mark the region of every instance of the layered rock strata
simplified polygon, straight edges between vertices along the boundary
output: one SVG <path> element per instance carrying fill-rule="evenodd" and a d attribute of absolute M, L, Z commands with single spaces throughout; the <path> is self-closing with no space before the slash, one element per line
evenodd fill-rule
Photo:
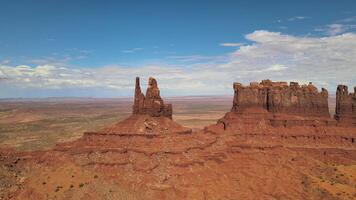
<path fill-rule="evenodd" d="M 297 82 L 290 82 L 289 86 L 286 82 L 273 82 L 269 80 L 264 80 L 259 83 L 253 82 L 248 86 L 244 86 L 239 83 L 234 83 L 234 97 L 232 111 L 235 112 L 241 113 L 251 108 L 265 110 L 272 113 L 281 113 L 306 116 L 329 117 L 328 100 L 328 91 L 323 88 L 319 93 L 317 88 L 312 84 L 300 86 Z"/>
<path fill-rule="evenodd" d="M 344 85 L 338 85 L 336 93 L 336 103 L 335 114 L 335 118 L 340 124 L 356 126 L 356 87 L 354 87 L 354 93 L 349 93 L 348 91 L 348 87 Z"/>
<path fill-rule="evenodd" d="M 275 82 L 268 80 L 264 80 L 259 83 L 257 82 L 252 82 L 249 86 L 244 86 L 240 83 L 234 83 L 233 87 L 234 91 L 233 105 L 230 113 L 220 120 L 223 124 L 232 123 L 238 121 L 242 121 L 246 124 L 254 124 L 258 121 L 266 121 L 273 126 L 282 126 L 286 127 L 295 126 L 316 126 L 320 125 L 327 126 L 336 126 L 337 122 L 330 118 L 328 103 L 328 91 L 324 88 L 319 92 L 317 88 L 311 83 L 307 85 L 300 85 L 296 82 L 290 82 L 290 85 L 286 82 Z"/>

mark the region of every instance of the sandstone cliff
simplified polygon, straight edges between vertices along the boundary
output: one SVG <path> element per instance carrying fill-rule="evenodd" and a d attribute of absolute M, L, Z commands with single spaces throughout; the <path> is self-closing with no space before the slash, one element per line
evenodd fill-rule
<path fill-rule="evenodd" d="M 248 110 L 254 109 L 264 110 L 271 113 L 281 113 L 304 116 L 325 117 L 330 117 L 328 106 L 328 91 L 323 88 L 320 93 L 317 88 L 312 84 L 300 86 L 297 82 L 291 82 L 289 86 L 286 82 L 273 82 L 269 80 L 264 80 L 259 83 L 253 82 L 248 86 L 244 86 L 239 83 L 234 83 L 234 96 L 232 112 L 243 113 Z"/>
<path fill-rule="evenodd" d="M 356 125 L 356 87 L 354 87 L 354 93 L 349 93 L 348 91 L 348 87 L 344 85 L 338 85 L 336 93 L 336 103 L 335 114 L 335 118 L 339 123 L 344 124 L 352 125 Z"/>
<path fill-rule="evenodd" d="M 149 78 L 148 87 L 146 91 L 146 96 L 141 92 L 140 83 L 139 77 L 136 77 L 135 95 L 134 100 L 133 110 L 133 114 L 146 114 L 155 117 L 163 116 L 172 119 L 172 105 L 170 104 L 165 104 L 160 96 L 160 91 L 158 87 L 157 82 L 154 78 L 151 77 Z"/>

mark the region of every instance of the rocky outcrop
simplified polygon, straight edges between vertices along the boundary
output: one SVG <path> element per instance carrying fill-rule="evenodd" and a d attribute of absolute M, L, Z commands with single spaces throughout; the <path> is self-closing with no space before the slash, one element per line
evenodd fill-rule
<path fill-rule="evenodd" d="M 232 112 L 240 113 L 249 112 L 252 110 L 264 110 L 270 113 L 280 113 L 303 116 L 324 117 L 330 117 L 328 106 L 328 94 L 327 90 L 323 88 L 321 92 L 311 83 L 301 86 L 295 82 L 290 82 L 289 86 L 286 82 L 273 82 L 269 80 L 264 80 L 259 83 L 253 82 L 248 86 L 244 86 L 239 83 L 234 83 L 233 87 L 235 93 L 233 103 Z"/>
<path fill-rule="evenodd" d="M 145 137 L 149 138 L 156 137 L 162 137 L 174 134 L 190 134 L 192 130 L 177 123 L 172 120 L 172 104 L 165 104 L 160 96 L 160 91 L 158 87 L 157 82 L 154 78 L 150 77 L 149 80 L 146 95 L 143 94 L 141 90 L 139 77 L 136 77 L 135 93 L 133 107 L 133 115 L 111 126 L 98 131 L 84 133 L 84 138 L 91 137 L 96 137 L 100 138 L 107 135 L 123 137 Z"/>
<path fill-rule="evenodd" d="M 335 119 L 341 124 L 353 125 L 356 126 L 356 87 L 354 87 L 354 93 L 349 93 L 348 91 L 348 87 L 344 85 L 338 85 L 336 93 L 336 102 L 335 115 Z"/>
<path fill-rule="evenodd" d="M 139 77 L 136 77 L 135 95 L 134 100 L 133 110 L 133 114 L 140 114 L 149 115 L 153 117 L 158 117 L 163 116 L 172 119 L 172 105 L 170 104 L 165 104 L 160 96 L 160 91 L 158 87 L 157 82 L 154 78 L 151 77 L 149 78 L 148 87 L 146 91 L 146 96 L 141 92 L 140 83 Z"/>

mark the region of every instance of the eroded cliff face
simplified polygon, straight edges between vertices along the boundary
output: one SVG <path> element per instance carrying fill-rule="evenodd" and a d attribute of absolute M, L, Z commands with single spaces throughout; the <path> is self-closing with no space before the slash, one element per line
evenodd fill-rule
<path fill-rule="evenodd" d="M 348 91 L 348 87 L 344 85 L 338 85 L 336 93 L 336 103 L 335 114 L 335 118 L 339 123 L 343 124 L 356 126 L 356 87 L 354 87 L 354 93 L 349 93 Z"/>
<path fill-rule="evenodd" d="M 257 110 L 266 111 L 270 113 L 280 113 L 303 116 L 326 117 L 330 117 L 328 106 L 328 91 L 323 88 L 320 93 L 317 88 L 312 84 L 300 86 L 297 82 L 291 82 L 289 86 L 286 82 L 273 82 L 269 80 L 264 80 L 259 83 L 253 82 L 248 86 L 244 86 L 239 83 L 234 83 L 234 96 L 232 112 L 241 113 L 252 111 L 250 109 Z"/>
<path fill-rule="evenodd" d="M 146 96 L 141 92 L 140 83 L 139 77 L 136 77 L 135 95 L 134 100 L 133 110 L 133 114 L 140 114 L 149 115 L 153 117 L 158 117 L 163 116 L 172 119 L 172 105 L 170 104 L 165 104 L 160 96 L 160 91 L 158 87 L 157 81 L 153 78 L 151 77 L 149 78 L 148 87 L 146 91 Z"/>

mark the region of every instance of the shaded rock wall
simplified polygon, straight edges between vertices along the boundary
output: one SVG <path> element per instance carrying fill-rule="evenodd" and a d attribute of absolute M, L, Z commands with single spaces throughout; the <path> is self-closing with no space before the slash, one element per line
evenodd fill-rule
<path fill-rule="evenodd" d="M 336 93 L 336 102 L 335 115 L 335 119 L 344 124 L 355 125 L 356 127 L 356 87 L 354 87 L 354 93 L 349 93 L 348 91 L 348 87 L 344 85 L 338 85 Z"/>
<path fill-rule="evenodd" d="M 323 88 L 321 92 L 312 84 L 300 86 L 297 82 L 291 82 L 288 86 L 287 82 L 273 82 L 269 80 L 264 80 L 259 83 L 253 82 L 248 86 L 244 86 L 239 83 L 234 83 L 234 96 L 232 112 L 242 113 L 247 110 L 254 109 L 264 110 L 273 113 L 281 113 L 305 116 L 324 117 L 330 117 L 328 106 L 328 94 L 327 90 Z"/>
<path fill-rule="evenodd" d="M 172 105 L 170 104 L 165 104 L 160 96 L 160 91 L 158 87 L 157 81 L 153 78 L 151 77 L 149 78 L 148 87 L 146 91 L 146 97 L 142 92 L 140 86 L 140 82 L 139 77 L 136 77 L 135 93 L 134 100 L 133 110 L 133 114 L 147 114 L 153 117 L 158 117 L 163 116 L 172 119 Z"/>

